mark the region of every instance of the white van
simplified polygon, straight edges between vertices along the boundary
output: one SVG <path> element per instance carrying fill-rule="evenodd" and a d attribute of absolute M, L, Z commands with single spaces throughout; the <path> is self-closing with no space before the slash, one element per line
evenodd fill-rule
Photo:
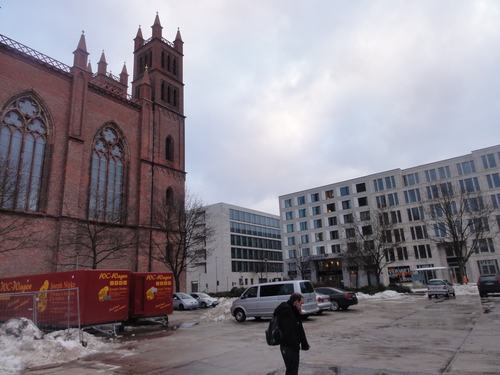
<path fill-rule="evenodd" d="M 231 313 L 238 322 L 244 322 L 248 316 L 257 318 L 264 317 L 272 317 L 275 309 L 280 303 L 287 301 L 292 293 L 300 293 L 304 299 L 304 303 L 302 306 L 302 315 L 306 317 L 319 311 L 316 300 L 314 288 L 311 282 L 307 280 L 287 280 L 289 281 L 272 282 L 252 285 L 245 290 L 240 297 L 235 300 L 231 307 Z"/>

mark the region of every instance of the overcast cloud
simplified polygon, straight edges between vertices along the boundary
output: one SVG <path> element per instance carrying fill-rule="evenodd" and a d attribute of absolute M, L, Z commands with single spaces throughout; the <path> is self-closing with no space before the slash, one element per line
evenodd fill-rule
<path fill-rule="evenodd" d="M 110 71 L 118 75 L 125 61 L 132 81 L 133 65 L 133 40 L 140 24 L 145 39 L 151 36 L 151 26 L 158 11 L 163 28 L 163 37 L 173 42 L 178 26 L 184 41 L 184 63 L 187 177 L 187 187 L 207 204 L 223 202 L 277 214 L 279 195 L 397 168 L 406 168 L 468 153 L 473 150 L 499 144 L 500 96 L 500 1 L 421 0 L 409 1 L 264 0 L 241 1 L 235 0 L 109 0 L 77 2 L 65 0 L 0 0 L 0 33 L 69 65 L 73 64 L 73 54 L 83 29 L 94 72 L 103 49 Z"/>

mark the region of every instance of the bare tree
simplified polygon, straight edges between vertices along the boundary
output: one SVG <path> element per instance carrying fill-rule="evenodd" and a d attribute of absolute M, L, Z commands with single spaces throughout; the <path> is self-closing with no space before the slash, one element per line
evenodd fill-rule
<path fill-rule="evenodd" d="M 157 251 L 152 252 L 151 258 L 164 264 L 173 274 L 177 291 L 180 291 L 181 278 L 190 266 L 194 266 L 207 260 L 213 252 L 209 245 L 215 235 L 215 227 L 211 224 L 208 212 L 199 198 L 186 192 L 185 197 L 169 198 L 165 198 L 156 205 L 153 213 L 154 224 L 160 235 L 158 239 L 155 235 L 153 241 Z"/>
<path fill-rule="evenodd" d="M 40 243 L 40 233 L 36 231 L 28 223 L 33 219 L 20 211 L 24 211 L 25 207 L 16 207 L 16 197 L 22 197 L 21 201 L 25 202 L 28 198 L 28 189 L 24 177 L 18 175 L 18 165 L 10 165 L 4 156 L 0 156 L 0 253 L 9 252 L 27 248 L 33 247 Z"/>
<path fill-rule="evenodd" d="M 297 245 L 297 249 L 295 249 L 295 257 L 290 259 L 292 260 L 292 264 L 294 264 L 296 269 L 300 275 L 303 280 L 311 271 L 311 263 L 310 248 L 304 247 L 305 243 L 304 245 L 300 240 Z"/>
<path fill-rule="evenodd" d="M 364 217 L 359 218 L 354 214 L 347 214 L 345 217 L 346 222 L 341 226 L 344 230 L 345 235 L 343 240 L 346 251 L 343 254 L 343 258 L 349 266 L 364 270 L 368 276 L 372 274 L 375 278 L 377 284 L 381 284 L 381 275 L 384 269 L 389 265 L 395 262 L 396 258 L 396 254 L 402 242 L 404 242 L 404 232 L 396 227 L 397 223 L 401 221 L 398 211 L 393 211 L 391 207 L 383 207 L 374 212 L 364 214 Z"/>
<path fill-rule="evenodd" d="M 478 253 L 483 250 L 488 251 L 490 245 L 488 237 L 494 236 L 490 222 L 494 207 L 482 194 L 476 181 L 472 178 L 462 180 L 459 185 L 448 182 L 435 185 L 430 185 L 427 189 L 428 202 L 425 209 L 426 213 L 426 224 L 432 234 L 429 238 L 438 244 L 438 248 L 455 258 L 459 269 L 458 281 L 462 284 L 467 276 L 467 270 L 466 266 L 469 259 L 474 253 Z"/>
<path fill-rule="evenodd" d="M 130 256 L 131 252 L 137 245 L 137 238 L 135 229 L 125 227 L 119 224 L 87 219 L 69 218 L 64 218 L 61 226 L 63 231 L 60 255 L 57 261 L 59 265 L 66 266 L 72 266 L 76 264 L 79 267 L 98 269 L 100 264 L 120 260 Z"/>

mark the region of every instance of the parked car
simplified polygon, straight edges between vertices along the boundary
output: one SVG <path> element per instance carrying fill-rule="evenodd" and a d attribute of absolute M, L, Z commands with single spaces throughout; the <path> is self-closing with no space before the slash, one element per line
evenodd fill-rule
<path fill-rule="evenodd" d="M 355 293 L 351 292 L 345 291 L 341 289 L 330 287 L 319 287 L 315 289 L 318 293 L 325 294 L 330 296 L 332 306 L 331 309 L 337 312 L 339 309 L 346 310 L 351 306 L 358 304 L 358 299 Z"/>
<path fill-rule="evenodd" d="M 218 299 L 212 297 L 205 293 L 191 293 L 191 296 L 197 300 L 199 305 L 201 308 L 205 308 L 209 306 L 214 307 L 218 305 L 219 303 Z"/>
<path fill-rule="evenodd" d="M 439 296 L 444 296 L 448 298 L 452 295 L 455 296 L 455 291 L 452 283 L 446 279 L 430 279 L 427 285 L 428 293 L 428 298 L 431 299 L 433 295 L 437 298 Z"/>
<path fill-rule="evenodd" d="M 481 275 L 478 280 L 477 285 L 480 297 L 486 297 L 490 293 L 500 293 L 500 275 L 496 274 L 491 274 L 487 275 Z"/>
<path fill-rule="evenodd" d="M 331 310 L 332 306 L 331 301 L 329 295 L 323 294 L 316 292 L 316 299 L 319 310 L 319 311 L 315 314 L 320 315 L 326 310 Z"/>
<path fill-rule="evenodd" d="M 174 309 L 182 310 L 189 309 L 195 309 L 199 307 L 198 301 L 186 293 L 174 293 L 173 296 L 173 301 Z"/>
<path fill-rule="evenodd" d="M 239 322 L 244 322 L 248 316 L 258 319 L 262 317 L 272 317 L 274 311 L 279 304 L 288 300 L 292 293 L 301 293 L 304 299 L 304 303 L 302 306 L 302 318 L 305 319 L 310 315 L 317 313 L 319 309 L 317 305 L 315 292 L 311 281 L 307 280 L 288 280 L 284 281 L 256 284 L 249 287 L 242 293 L 240 297 L 234 300 L 230 309 L 232 315 Z"/>

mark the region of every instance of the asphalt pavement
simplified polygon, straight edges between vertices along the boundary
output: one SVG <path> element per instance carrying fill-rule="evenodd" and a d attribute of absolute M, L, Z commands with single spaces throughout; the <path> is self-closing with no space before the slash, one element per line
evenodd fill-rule
<path fill-rule="evenodd" d="M 500 296 L 485 298 L 470 295 L 447 299 L 429 299 L 424 295 L 411 295 L 403 299 L 361 299 L 359 304 L 346 311 L 328 311 L 319 316 L 312 316 L 303 323 L 311 349 L 301 353 L 300 375 L 430 375 L 439 374 L 468 375 L 500 374 Z M 143 328 L 128 337 L 124 336 L 119 350 L 95 354 L 75 361 L 26 371 L 22 374 L 36 375 L 143 374 L 221 375 L 248 374 L 276 375 L 285 373 L 279 348 L 266 345 L 264 331 L 270 321 L 250 319 L 240 324 L 233 319 L 218 321 L 203 321 L 202 316 L 207 310 L 199 309 L 194 311 L 175 312 L 170 316 L 171 329 Z"/>

